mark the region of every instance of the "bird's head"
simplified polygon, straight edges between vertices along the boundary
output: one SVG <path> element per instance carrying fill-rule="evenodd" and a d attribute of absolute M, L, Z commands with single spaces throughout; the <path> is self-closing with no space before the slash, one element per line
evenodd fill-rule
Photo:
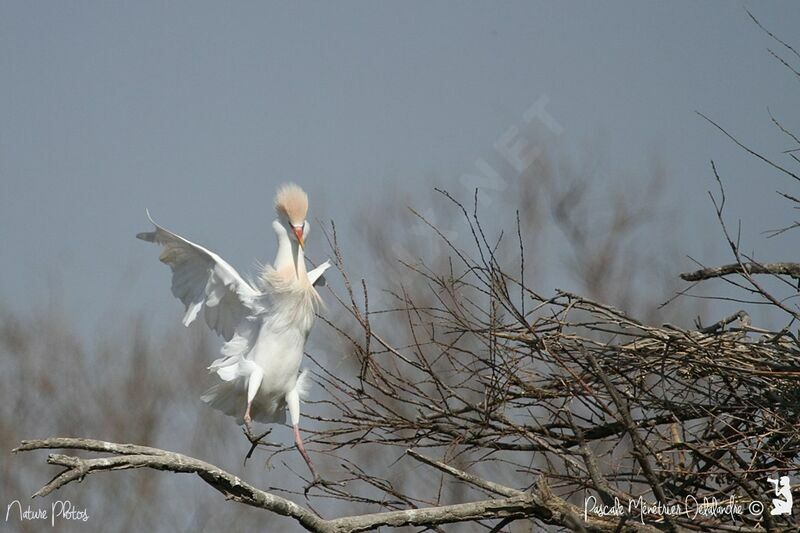
<path fill-rule="evenodd" d="M 304 248 L 304 239 L 307 234 L 308 226 L 306 219 L 308 208 L 308 198 L 306 193 L 297 185 L 293 183 L 289 183 L 281 186 L 278 190 L 275 199 L 275 205 L 276 211 L 281 222 L 287 224 L 300 246 Z"/>

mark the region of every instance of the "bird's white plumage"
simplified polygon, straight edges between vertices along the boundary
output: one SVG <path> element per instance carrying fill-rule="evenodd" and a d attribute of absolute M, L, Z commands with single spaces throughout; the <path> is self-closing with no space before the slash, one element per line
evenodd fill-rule
<path fill-rule="evenodd" d="M 236 417 L 241 424 L 243 407 L 252 401 L 252 419 L 264 422 L 278 422 L 283 420 L 288 405 L 293 425 L 297 425 L 299 418 L 299 399 L 307 387 L 305 374 L 299 372 L 305 345 L 320 298 L 313 285 L 324 283 L 323 273 L 331 266 L 328 261 L 310 271 L 306 271 L 303 247 L 289 237 L 288 221 L 275 221 L 273 225 L 278 241 L 278 251 L 273 265 L 267 265 L 253 282 L 245 281 L 234 268 L 213 252 L 163 228 L 154 222 L 148 212 L 148 217 L 155 227 L 155 231 L 136 235 L 141 239 L 163 245 L 160 259 L 172 269 L 172 293 L 187 306 L 183 321 L 188 327 L 202 310 L 207 324 L 227 341 L 221 349 L 221 357 L 208 366 L 221 380 L 203 395 L 203 400 L 224 413 Z M 303 222 L 304 232 L 308 234 L 308 223 Z"/>
<path fill-rule="evenodd" d="M 159 259 L 172 269 L 172 293 L 185 305 L 186 311 L 182 321 L 185 326 L 189 326 L 203 309 L 207 325 L 226 340 L 231 340 L 236 332 L 236 328 L 244 323 L 246 317 L 258 313 L 258 299 L 263 295 L 243 279 L 234 268 L 216 254 L 160 226 L 154 222 L 148 210 L 147 217 L 155 227 L 155 231 L 137 234 L 137 238 L 162 245 L 163 249 Z"/>

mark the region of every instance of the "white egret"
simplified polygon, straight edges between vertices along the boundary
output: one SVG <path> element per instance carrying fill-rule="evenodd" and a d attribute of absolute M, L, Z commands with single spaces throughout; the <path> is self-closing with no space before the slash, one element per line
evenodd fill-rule
<path fill-rule="evenodd" d="M 229 264 L 213 252 L 161 227 L 148 216 L 156 231 L 137 234 L 139 239 L 163 245 L 160 260 L 172 269 L 172 292 L 186 307 L 183 324 L 189 326 L 202 310 L 208 326 L 225 339 L 221 352 L 223 356 L 212 363 L 209 369 L 222 379 L 202 396 L 204 402 L 245 424 L 249 438 L 252 420 L 267 423 L 285 421 L 285 413 L 288 406 L 296 445 L 317 482 L 319 478 L 305 449 L 299 432 L 300 402 L 306 387 L 305 371 L 299 374 L 305 344 L 321 299 L 314 286 L 325 281 L 322 275 L 331 264 L 327 261 L 309 272 L 305 267 L 304 247 L 310 229 L 306 218 L 308 203 L 307 194 L 297 185 L 287 184 L 279 188 L 274 202 L 278 217 L 272 224 L 278 240 L 278 251 L 273 265 L 265 265 L 256 279 L 248 282 Z"/>

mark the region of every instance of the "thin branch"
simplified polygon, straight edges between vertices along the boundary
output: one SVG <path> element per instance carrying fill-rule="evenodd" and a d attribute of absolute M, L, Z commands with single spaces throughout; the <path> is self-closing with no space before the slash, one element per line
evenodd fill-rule
<path fill-rule="evenodd" d="M 718 129 L 738 146 L 747 152 L 761 160 L 774 168 L 795 179 L 796 180 L 800 181 L 800 176 L 777 164 L 746 146 L 718 124 L 707 116 L 700 112 L 695 112 Z"/>

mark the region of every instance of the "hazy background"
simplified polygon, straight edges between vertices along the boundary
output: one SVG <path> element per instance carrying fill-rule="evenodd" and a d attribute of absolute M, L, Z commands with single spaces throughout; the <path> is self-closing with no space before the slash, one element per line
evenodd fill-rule
<path fill-rule="evenodd" d="M 292 179 L 311 195 L 311 221 L 336 219 L 353 273 L 381 287 L 386 278 L 373 265 L 366 242 L 371 230 L 392 223 L 394 231 L 427 239 L 411 219 L 390 217 L 384 206 L 413 204 L 432 218 L 446 219 L 427 191 L 436 184 L 469 201 L 476 160 L 483 158 L 499 172 L 500 180 L 482 191 L 487 214 L 500 224 L 513 222 L 515 205 L 502 193 L 537 175 L 515 173 L 498 156 L 493 144 L 513 126 L 559 161 L 547 174 L 556 184 L 569 167 L 591 185 L 589 196 L 646 186 L 653 174 L 661 177 L 655 235 L 668 237 L 677 272 L 694 267 L 687 254 L 709 264 L 730 262 L 705 191 L 716 188 L 708 161 L 713 158 L 728 187 L 728 213 L 743 220 L 743 249 L 764 259 L 795 260 L 796 234 L 765 242 L 760 232 L 792 223 L 792 213 L 775 200 L 774 191 L 795 185 L 746 155 L 694 112 L 710 116 L 755 149 L 775 155 L 788 144 L 770 122 L 767 107 L 789 127 L 800 128 L 796 78 L 767 53 L 774 44 L 746 15 L 746 6 L 773 32 L 791 42 L 800 26 L 800 7 L 795 3 L 541 3 L 309 3 L 3 2 L 0 6 L 0 242 L 3 264 L 0 293 L 4 332 L 3 442 L 64 432 L 174 447 L 235 468 L 242 451 L 226 452 L 213 428 L 226 435 L 237 431 L 232 422 L 208 418 L 197 400 L 203 369 L 217 350 L 201 334 L 178 329 L 181 305 L 170 295 L 168 269 L 157 262 L 157 250 L 133 238 L 146 228 L 145 207 L 167 227 L 213 249 L 243 271 L 274 254 L 272 198 L 277 184 Z M 542 266 L 542 292 L 575 286 L 574 275 L 558 266 L 564 252 L 555 236 L 528 250 Z M 21 462 L 2 459 L 4 482 L 0 503 L 28 496 L 51 472 L 40 463 L 23 479 Z M 168 376 L 181 386 L 152 406 L 135 391 L 138 381 Z M 46 397 L 63 404 L 66 386 L 80 406 L 69 421 L 25 400 Z M 526 125 L 525 111 L 542 101 L 558 128 Z M 214 518 L 179 515 L 127 527 L 203 524 Z M 186 480 L 188 502 L 220 500 L 197 480 Z M 91 478 L 72 493 L 84 500 L 114 483 Z M 322 260 L 328 252 L 317 223 L 308 246 L 311 257 Z M 50 386 L 26 369 L 34 353 L 55 378 Z M 110 396 L 118 398 L 116 430 L 101 421 Z M 126 413 L 155 416 L 147 427 L 125 422 Z M 387 239 L 384 249 L 402 253 L 407 247 Z M 314 350 L 332 359 L 315 331 Z M 159 352 L 160 341 L 186 356 Z M 144 358 L 164 366 L 136 365 Z M 225 436 L 241 448 L 240 435 Z M 591 224 L 592 208 L 581 215 Z"/>
<path fill-rule="evenodd" d="M 693 112 L 700 109 L 758 148 L 774 147 L 779 136 L 766 114 L 767 106 L 790 125 L 800 123 L 800 113 L 792 92 L 798 82 L 765 51 L 774 44 L 749 20 L 741 3 L 504 3 L 502 7 L 480 3 L 351 4 L 346 5 L 241 3 L 235 7 L 214 3 L 4 2 L 0 8 L 0 233 L 4 263 L 0 297 L 8 308 L 25 309 L 56 292 L 70 308 L 83 335 L 107 326 L 104 318 L 144 308 L 167 320 L 177 317 L 164 267 L 154 263 L 155 251 L 132 237 L 145 228 L 144 207 L 168 227 L 208 245 L 242 270 L 273 253 L 271 200 L 277 183 L 294 179 L 311 193 L 311 217 L 346 221 L 358 206 L 382 199 L 387 189 L 403 183 L 410 189 L 426 187 L 431 179 L 452 189 L 479 157 L 491 158 L 494 141 L 510 127 L 523 125 L 523 113 L 542 96 L 550 100 L 546 110 L 564 127 L 560 141 L 576 153 L 598 145 L 604 161 L 596 180 L 647 169 L 655 158 L 668 169 L 681 218 L 685 253 L 713 262 L 699 228 L 714 224 L 705 192 L 714 185 L 707 162 L 713 157 L 731 186 L 731 211 L 747 201 L 753 216 L 744 227 L 751 234 L 786 222 L 786 214 L 765 210 L 783 179 L 769 175 Z M 791 39 L 800 20 L 800 5 L 788 2 L 752 5 L 756 15 L 777 34 Z M 348 244 L 360 239 L 358 229 L 343 236 Z M 325 251 L 317 239 L 311 255 Z"/>

